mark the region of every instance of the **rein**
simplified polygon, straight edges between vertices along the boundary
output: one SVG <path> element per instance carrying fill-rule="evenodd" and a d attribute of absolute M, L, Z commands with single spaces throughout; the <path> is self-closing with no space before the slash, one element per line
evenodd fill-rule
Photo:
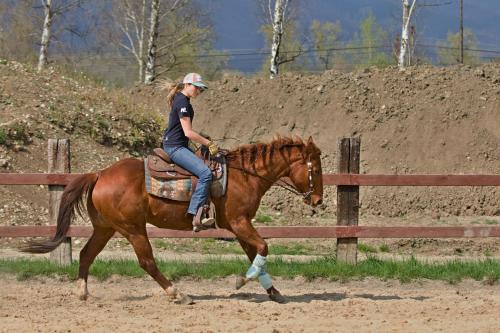
<path fill-rule="evenodd" d="M 289 191 L 294 194 L 302 196 L 304 199 L 308 199 L 313 192 L 314 191 L 314 187 L 312 173 L 312 163 L 309 158 L 307 162 L 308 171 L 309 191 L 305 192 L 301 192 L 297 189 L 295 185 L 287 182 L 285 180 L 279 179 L 276 181 L 271 180 L 268 178 L 260 175 L 254 172 L 241 167 L 232 166 L 228 164 L 228 168 L 230 168 L 242 171 L 247 174 L 257 177 L 266 181 L 272 184 L 276 184 L 276 185 Z"/>

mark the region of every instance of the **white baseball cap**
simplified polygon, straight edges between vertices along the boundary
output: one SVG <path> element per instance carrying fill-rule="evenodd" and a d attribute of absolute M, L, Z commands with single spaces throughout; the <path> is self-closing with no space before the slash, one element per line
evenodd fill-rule
<path fill-rule="evenodd" d="M 208 86 L 204 83 L 202 78 L 200 74 L 196 73 L 189 73 L 187 74 L 186 74 L 183 80 L 183 83 L 187 83 L 199 87 L 203 89 L 208 89 Z"/>

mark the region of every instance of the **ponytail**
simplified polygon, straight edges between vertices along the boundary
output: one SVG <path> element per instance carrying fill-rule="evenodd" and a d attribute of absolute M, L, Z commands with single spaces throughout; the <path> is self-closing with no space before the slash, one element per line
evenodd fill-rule
<path fill-rule="evenodd" d="M 169 92 L 167 96 L 167 103 L 170 108 L 172 105 L 175 94 L 180 91 L 184 88 L 184 84 L 182 83 L 178 83 L 172 85 Z"/>

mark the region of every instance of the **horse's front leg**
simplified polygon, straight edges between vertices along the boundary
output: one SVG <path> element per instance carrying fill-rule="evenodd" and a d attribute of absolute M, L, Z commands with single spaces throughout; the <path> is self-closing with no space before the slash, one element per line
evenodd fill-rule
<path fill-rule="evenodd" d="M 271 300 L 280 303 L 284 303 L 286 300 L 274 286 L 270 275 L 266 271 L 266 266 L 268 250 L 267 243 L 264 241 L 253 227 L 248 219 L 244 218 L 240 218 L 231 225 L 233 231 L 252 264 L 246 273 L 244 277 L 239 278 L 236 283 L 236 288 L 239 289 L 245 285 L 249 280 L 258 279 L 261 285 L 267 292 Z"/>

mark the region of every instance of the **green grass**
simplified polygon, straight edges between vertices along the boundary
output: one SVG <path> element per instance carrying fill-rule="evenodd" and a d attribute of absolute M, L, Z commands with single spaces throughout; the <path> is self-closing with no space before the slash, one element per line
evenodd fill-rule
<path fill-rule="evenodd" d="M 337 263 L 334 259 L 328 258 L 317 259 L 307 262 L 288 262 L 278 258 L 268 261 L 268 270 L 271 275 L 287 278 L 302 276 L 309 280 L 321 278 L 344 281 L 369 277 L 384 279 L 397 279 L 403 282 L 407 282 L 418 279 L 442 280 L 451 283 L 456 283 L 466 278 L 477 280 L 482 280 L 490 284 L 498 283 L 500 277 L 500 261 L 488 259 L 484 261 L 472 262 L 464 262 L 456 261 L 432 264 L 419 262 L 413 258 L 405 261 L 389 261 L 372 258 L 362 261 L 356 265 Z M 196 263 L 173 261 L 159 261 L 158 264 L 161 271 L 169 278 L 174 280 L 184 277 L 207 279 L 224 277 L 245 272 L 250 264 L 244 260 L 231 260 L 211 259 L 205 262 Z M 60 267 L 44 259 L 31 260 L 27 259 L 19 259 L 13 260 L 1 259 L 0 264 L 0 273 L 16 274 L 18 279 L 23 280 L 39 276 L 65 276 L 71 279 L 76 279 L 79 265 L 75 263 L 67 267 Z M 90 274 L 100 279 L 105 279 L 114 274 L 132 277 L 141 277 L 146 274 L 139 266 L 137 262 L 132 260 L 98 260 L 92 265 Z"/>
<path fill-rule="evenodd" d="M 153 240 L 154 247 L 178 253 L 198 253 L 214 255 L 231 254 L 245 254 L 238 242 L 231 242 L 212 239 L 192 239 L 192 240 L 181 242 L 175 242 L 160 240 Z"/>
<path fill-rule="evenodd" d="M 382 252 L 386 253 L 390 252 L 390 249 L 388 245 L 386 244 L 382 244 L 381 246 L 380 244 L 379 251 Z"/>
<path fill-rule="evenodd" d="M 270 215 L 260 214 L 255 216 L 255 220 L 258 222 L 264 223 L 268 223 L 273 221 L 273 219 Z"/>
<path fill-rule="evenodd" d="M 379 251 L 374 247 L 363 243 L 359 243 L 358 245 L 358 249 L 360 252 L 367 253 L 376 253 Z"/>
<path fill-rule="evenodd" d="M 6 131 L 2 128 L 0 128 L 0 145 L 5 145 L 7 142 L 7 135 Z"/>
<path fill-rule="evenodd" d="M 479 224 L 496 225 L 500 224 L 500 222 L 496 220 L 488 219 L 478 219 L 480 220 L 475 220 L 470 223 L 475 225 Z"/>
<path fill-rule="evenodd" d="M 178 242 L 166 241 L 157 239 L 152 241 L 154 247 L 157 248 L 170 251 L 177 253 L 199 253 L 215 255 L 232 254 L 245 254 L 237 241 L 225 241 L 213 239 L 195 239 Z M 269 253 L 273 255 L 325 255 L 334 251 L 334 247 L 332 248 L 319 247 L 314 243 L 292 242 L 288 242 L 285 244 L 269 244 Z"/>

